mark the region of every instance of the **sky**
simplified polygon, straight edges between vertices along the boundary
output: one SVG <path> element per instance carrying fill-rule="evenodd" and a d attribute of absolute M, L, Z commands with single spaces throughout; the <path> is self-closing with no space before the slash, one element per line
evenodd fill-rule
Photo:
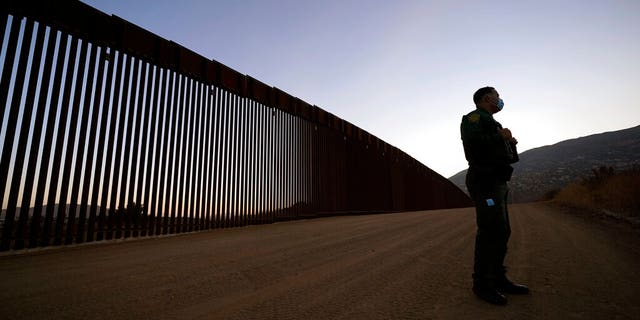
<path fill-rule="evenodd" d="M 459 133 L 460 117 L 475 109 L 471 96 L 481 86 L 494 86 L 505 101 L 505 108 L 494 117 L 518 139 L 520 152 L 568 139 L 640 125 L 640 103 L 637 97 L 640 80 L 640 1 L 634 0 L 439 1 L 317 0 L 181 0 L 88 0 L 84 2 L 106 13 L 115 15 L 194 51 L 330 112 L 395 146 L 445 177 L 449 177 L 467 168 Z"/>

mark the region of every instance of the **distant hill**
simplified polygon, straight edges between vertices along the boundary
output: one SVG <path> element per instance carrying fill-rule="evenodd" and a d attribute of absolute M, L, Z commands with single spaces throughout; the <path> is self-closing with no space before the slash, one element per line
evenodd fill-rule
<path fill-rule="evenodd" d="M 6 209 L 2 209 L 0 212 L 0 220 L 4 220 L 6 217 Z M 59 204 L 55 204 L 53 217 L 57 217 L 59 209 Z M 15 219 L 18 219 L 21 211 L 21 207 L 17 207 L 15 214 Z M 88 219 L 92 205 L 88 205 L 85 217 Z M 30 219 L 33 215 L 34 209 L 35 208 L 31 207 L 28 212 L 28 216 Z M 46 213 L 46 203 L 42 208 L 41 217 L 44 217 Z M 80 212 L 80 205 L 78 205 L 76 211 L 76 218 L 79 218 Z M 69 204 L 67 204 L 65 210 L 65 217 L 69 212 Z M 97 213 L 98 214 L 101 207 L 97 205 L 96 209 Z M 107 216 L 109 213 L 107 210 Z"/>
<path fill-rule="evenodd" d="M 520 154 L 520 161 L 514 165 L 514 174 L 510 183 L 511 193 L 513 202 L 526 202 L 538 200 L 548 192 L 559 189 L 580 178 L 590 175 L 592 168 L 603 166 L 613 167 L 616 171 L 628 169 L 640 165 L 640 125 L 632 128 L 616 131 L 602 133 L 564 141 L 548 146 L 541 147 L 529 150 Z M 466 192 L 465 180 L 466 169 L 448 179 Z"/>

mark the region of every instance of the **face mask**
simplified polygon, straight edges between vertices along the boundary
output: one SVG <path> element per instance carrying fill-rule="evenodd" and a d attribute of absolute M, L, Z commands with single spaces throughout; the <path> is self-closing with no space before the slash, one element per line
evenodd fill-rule
<path fill-rule="evenodd" d="M 497 105 L 498 111 L 501 111 L 503 109 L 504 105 L 504 101 L 500 98 L 499 97 Z"/>

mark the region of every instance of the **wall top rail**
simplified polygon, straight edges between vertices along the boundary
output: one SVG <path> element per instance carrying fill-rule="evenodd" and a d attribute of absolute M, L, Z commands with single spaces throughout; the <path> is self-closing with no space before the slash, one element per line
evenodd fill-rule
<path fill-rule="evenodd" d="M 3 2 L 1 6 L 3 13 L 10 14 L 17 17 L 26 17 L 40 22 L 59 30 L 89 41 L 98 45 L 110 47 L 126 54 L 140 58 L 157 66 L 175 71 L 207 84 L 215 85 L 223 89 L 247 98 L 253 99 L 265 105 L 278 108 L 286 112 L 301 116 L 301 114 L 295 114 L 291 101 L 298 99 L 274 87 L 270 87 L 219 62 L 202 56 L 170 40 L 165 39 L 153 33 L 114 15 L 109 15 L 79 1 L 71 0 L 10 0 Z M 275 98 L 279 100 L 269 100 Z"/>
<path fill-rule="evenodd" d="M 19 17 L 26 17 L 38 21 L 56 29 L 87 40 L 100 46 L 109 47 L 144 60 L 159 67 L 175 71 L 207 84 L 216 86 L 233 93 L 256 101 L 262 104 L 291 114 L 320 125 L 331 128 L 347 136 L 360 131 L 366 131 L 316 106 L 312 105 L 277 88 L 268 85 L 248 75 L 243 74 L 217 61 L 209 59 L 174 42 L 163 38 L 147 30 L 114 15 L 109 15 L 77 0 L 9 0 L 3 2 L 1 6 L 3 12 Z M 367 142 L 361 132 L 357 137 L 359 141 Z M 377 146 L 380 150 L 387 143 L 383 142 Z M 351 132 L 349 126 L 355 129 Z"/>

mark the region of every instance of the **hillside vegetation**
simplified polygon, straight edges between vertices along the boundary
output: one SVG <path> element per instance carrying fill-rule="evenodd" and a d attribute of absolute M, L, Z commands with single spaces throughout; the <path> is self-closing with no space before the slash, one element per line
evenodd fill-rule
<path fill-rule="evenodd" d="M 577 182 L 572 183 L 558 191 L 554 193 L 551 193 L 547 196 L 560 204 L 605 214 L 630 221 L 635 225 L 640 225 L 640 166 L 636 166 L 632 169 L 619 172 L 615 172 L 612 167 L 602 167 L 593 170 L 593 175 L 590 177 Z"/>

